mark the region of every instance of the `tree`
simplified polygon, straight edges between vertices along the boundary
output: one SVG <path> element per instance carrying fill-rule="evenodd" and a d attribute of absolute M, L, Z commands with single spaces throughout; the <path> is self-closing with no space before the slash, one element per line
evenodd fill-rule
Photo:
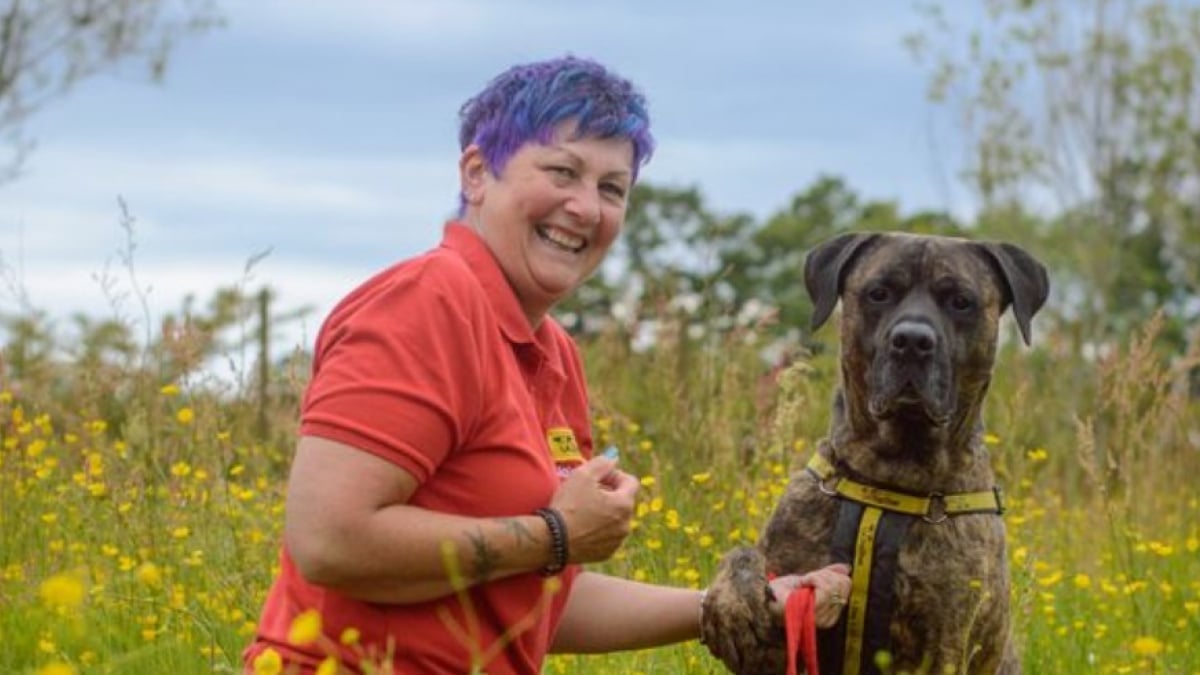
<path fill-rule="evenodd" d="M 153 80 L 160 80 L 165 72 L 170 52 L 181 36 L 214 28 L 222 22 L 213 0 L 0 0 L 0 133 L 9 147 L 10 158 L 0 162 L 0 184 L 18 176 L 24 160 L 32 148 L 32 141 L 23 135 L 24 122 L 52 99 L 65 93 L 80 81 L 120 62 L 131 61 L 142 62 Z"/>
<path fill-rule="evenodd" d="M 968 149 L 962 175 L 978 194 L 985 220 L 998 224 L 998 214 L 1019 214 L 1030 239 L 1043 241 L 1042 250 L 1062 265 L 1057 276 L 1058 295 L 1091 341 L 1103 341 L 1125 334 L 1159 308 L 1165 309 L 1177 340 L 1200 316 L 1200 212 L 1200 107 L 1200 6 L 1167 0 L 989 0 L 986 21 L 973 28 L 957 27 L 949 17 L 950 4 L 926 7 L 930 30 L 909 39 L 917 58 L 930 66 L 930 99 L 958 112 Z"/>

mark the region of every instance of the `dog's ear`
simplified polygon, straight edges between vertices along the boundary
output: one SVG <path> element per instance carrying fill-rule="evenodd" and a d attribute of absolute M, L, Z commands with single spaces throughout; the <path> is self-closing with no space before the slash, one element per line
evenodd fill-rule
<path fill-rule="evenodd" d="M 865 244 L 880 237 L 879 233 L 847 233 L 823 242 L 810 251 L 806 256 L 804 274 L 806 288 L 814 306 L 811 322 L 811 330 L 815 331 L 828 319 L 839 299 L 845 277 L 850 268 L 850 263 Z"/>
<path fill-rule="evenodd" d="M 1045 304 L 1049 291 L 1049 281 L 1047 271 L 1041 263 L 1023 249 L 1013 244 L 994 242 L 984 242 L 979 245 L 994 263 L 1005 286 L 1005 303 L 1002 307 L 1002 311 L 1011 303 L 1013 313 L 1025 343 L 1030 345 L 1031 337 L 1030 319 Z"/>

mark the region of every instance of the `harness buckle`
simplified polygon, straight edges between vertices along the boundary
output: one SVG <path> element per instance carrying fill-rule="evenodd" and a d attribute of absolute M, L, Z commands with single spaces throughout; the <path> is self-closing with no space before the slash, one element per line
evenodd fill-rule
<path fill-rule="evenodd" d="M 828 496 L 835 497 L 840 497 L 839 493 L 833 487 L 829 487 L 826 485 L 827 479 L 823 478 L 819 478 L 817 481 L 817 486 L 820 492 Z M 834 483 L 835 487 L 838 479 L 834 477 Z"/>
<path fill-rule="evenodd" d="M 929 507 L 926 513 L 921 517 L 925 522 L 933 524 L 941 523 L 949 518 L 943 493 L 937 492 L 933 492 L 928 495 L 929 503 Z"/>

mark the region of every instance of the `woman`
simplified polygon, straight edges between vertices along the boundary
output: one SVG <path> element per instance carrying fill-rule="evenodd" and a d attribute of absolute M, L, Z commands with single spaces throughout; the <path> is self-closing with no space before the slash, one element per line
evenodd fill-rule
<path fill-rule="evenodd" d="M 385 270 L 355 290 L 334 309 L 319 334 L 289 484 L 281 570 L 267 598 L 256 642 L 245 652 L 247 667 L 278 659 L 307 673 L 329 658 L 351 668 L 387 662 L 402 673 L 537 673 L 547 652 L 598 652 L 660 645 L 698 637 L 701 591 L 643 584 L 581 570 L 580 564 L 607 560 L 630 532 L 638 480 L 618 469 L 614 459 L 594 455 L 584 374 L 574 342 L 547 313 L 598 268 L 622 228 L 629 192 L 653 146 L 643 97 L 628 83 L 592 61 L 568 57 L 510 68 L 464 105 L 461 113 L 460 218 L 448 224 L 439 248 Z M 831 599 L 848 592 L 848 577 L 828 568 L 806 579 L 817 588 L 818 620 L 830 624 L 840 608 Z M 297 619 L 320 615 L 321 638 L 288 639 Z M 780 600 L 800 581 L 792 576 L 773 583 Z"/>

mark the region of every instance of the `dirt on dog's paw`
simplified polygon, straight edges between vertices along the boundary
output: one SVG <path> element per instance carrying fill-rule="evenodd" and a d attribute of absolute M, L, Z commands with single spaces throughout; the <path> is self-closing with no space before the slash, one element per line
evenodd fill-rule
<path fill-rule="evenodd" d="M 702 640 L 711 653 L 732 672 L 740 675 L 782 673 L 785 668 L 785 642 L 782 621 L 771 609 L 773 599 L 769 588 L 764 557 L 758 550 L 750 548 L 736 548 L 724 556 L 704 601 L 701 630 Z"/>

